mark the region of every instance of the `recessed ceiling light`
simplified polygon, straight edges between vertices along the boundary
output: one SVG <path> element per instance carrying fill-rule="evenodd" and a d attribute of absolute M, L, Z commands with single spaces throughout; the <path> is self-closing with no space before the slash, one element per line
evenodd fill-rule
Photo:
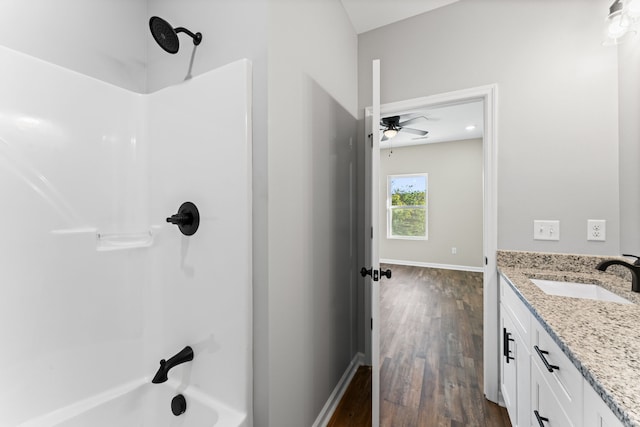
<path fill-rule="evenodd" d="M 464 128 L 468 131 L 470 131 L 475 130 L 476 126 L 474 125 L 469 125 Z"/>

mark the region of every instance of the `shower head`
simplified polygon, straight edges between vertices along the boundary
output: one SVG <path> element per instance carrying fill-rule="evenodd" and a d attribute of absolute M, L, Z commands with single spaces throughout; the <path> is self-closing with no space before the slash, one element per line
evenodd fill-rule
<path fill-rule="evenodd" d="M 149 26 L 152 34 L 155 40 L 160 46 L 164 50 L 171 54 L 177 53 L 179 49 L 179 41 L 177 33 L 183 32 L 193 38 L 194 45 L 199 45 L 202 39 L 202 35 L 200 32 L 194 33 L 185 28 L 181 27 L 173 28 L 168 22 L 157 16 L 153 16 L 149 21 Z"/>

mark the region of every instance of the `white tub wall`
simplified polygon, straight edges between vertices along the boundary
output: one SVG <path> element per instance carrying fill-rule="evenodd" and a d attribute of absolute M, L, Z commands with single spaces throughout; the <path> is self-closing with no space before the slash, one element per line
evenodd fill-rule
<path fill-rule="evenodd" d="M 206 394 L 244 413 L 251 413 L 251 191 L 250 62 L 238 61 L 196 77 L 179 85 L 170 87 L 149 95 L 149 137 L 151 142 L 151 176 L 152 222 L 161 226 L 151 252 L 151 280 L 148 284 L 146 307 L 148 331 L 145 350 L 149 373 L 153 374 L 160 358 L 168 358 L 189 344 L 194 350 L 194 360 L 171 371 L 169 376 L 199 388 Z M 183 236 L 175 226 L 165 223 L 165 218 L 176 212 L 181 204 L 187 201 L 195 202 L 200 212 L 200 227 L 193 236 Z"/>
<path fill-rule="evenodd" d="M 196 352 L 196 362 L 184 371 L 190 375 L 188 382 L 244 413 L 250 412 L 251 368 L 251 236 L 250 77 L 249 64 L 244 61 L 149 96 L 136 94 L 59 67 L 3 48 L 0 52 L 3 67 L 0 139 L 2 196 L 15 203 L 16 209 L 3 210 L 2 229 L 3 288 L 1 334 L 6 345 L 14 351 L 0 353 L 1 383 L 14 385 L 0 390 L 0 407 L 14 409 L 0 413 L 0 425 L 13 425 L 139 377 L 154 375 L 159 358 L 167 358 L 189 343 Z M 146 155 L 151 154 L 154 167 L 152 175 L 153 223 L 161 226 L 154 247 L 107 252 L 96 251 L 96 231 L 121 232 L 134 224 L 149 228 Z M 164 221 L 185 199 L 195 201 L 203 211 L 201 232 L 188 239 Z M 147 140 L 154 141 L 152 151 L 144 149 Z"/>
<path fill-rule="evenodd" d="M 148 31 L 147 0 L 93 0 L 89 2 L 80 0 L 62 0 L 53 2 L 46 0 L 3 0 L 0 15 L 0 44 L 29 54 L 45 60 L 122 87 L 141 93 L 145 92 L 146 82 L 146 40 L 143 35 Z"/>
<path fill-rule="evenodd" d="M 119 163 L 124 157 L 113 152 L 131 153 L 131 140 L 138 139 L 135 115 L 140 107 L 138 95 L 102 82 L 4 48 L 0 48 L 0 94 L 0 191 L 7 204 L 0 214 L 2 274 L 0 308 L 0 335 L 4 344 L 0 356 L 0 406 L 0 425 L 12 425 L 127 381 L 142 373 L 143 318 L 140 308 L 144 301 L 141 287 L 131 286 L 145 281 L 142 251 L 96 252 L 96 229 L 113 229 L 125 222 L 125 211 L 120 210 L 121 183 L 112 179 L 121 173 L 133 178 L 137 172 L 145 177 L 146 171 L 134 162 Z"/>
<path fill-rule="evenodd" d="M 181 25 L 203 34 L 203 42 L 198 46 L 191 71 L 194 76 L 241 58 L 251 58 L 253 74 L 252 82 L 253 100 L 252 115 L 253 141 L 253 227 L 254 359 L 254 411 L 256 415 L 255 425 L 267 426 L 269 393 L 268 343 L 269 337 L 268 320 L 267 229 L 267 58 L 267 12 L 268 0 L 182 0 L 178 2 L 167 0 L 148 0 L 148 15 L 159 15 L 174 25 Z M 180 35 L 182 50 L 175 55 L 168 55 L 159 48 L 148 33 L 145 37 L 149 56 L 147 90 L 151 92 L 183 80 L 187 73 L 193 50 L 186 35 Z"/>

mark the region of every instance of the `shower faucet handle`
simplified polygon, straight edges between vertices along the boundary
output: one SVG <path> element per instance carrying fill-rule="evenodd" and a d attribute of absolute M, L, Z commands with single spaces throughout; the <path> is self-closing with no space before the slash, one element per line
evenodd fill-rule
<path fill-rule="evenodd" d="M 188 214 L 182 214 L 178 213 L 178 214 L 171 215 L 173 216 L 167 218 L 166 221 L 175 225 L 188 225 L 192 223 L 193 221 L 193 216 Z"/>
<path fill-rule="evenodd" d="M 195 204 L 191 202 L 185 202 L 180 207 L 177 213 L 165 219 L 167 222 L 178 226 L 178 227 L 183 234 L 189 236 L 194 234 L 197 230 L 199 226 L 200 218 L 199 212 Z"/>

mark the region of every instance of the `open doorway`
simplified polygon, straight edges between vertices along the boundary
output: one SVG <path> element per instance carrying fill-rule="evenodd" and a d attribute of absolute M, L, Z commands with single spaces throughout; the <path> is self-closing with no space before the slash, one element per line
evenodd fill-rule
<path fill-rule="evenodd" d="M 486 404 L 482 393 L 483 359 L 482 351 L 483 191 L 483 104 L 481 100 L 449 105 L 420 107 L 405 111 L 394 111 L 381 116 L 379 207 L 379 249 L 381 270 L 393 270 L 392 278 L 380 282 L 380 425 L 437 425 L 441 423 L 504 425 L 501 411 L 496 405 Z"/>
<path fill-rule="evenodd" d="M 385 117 L 398 116 L 397 124 L 410 124 L 413 129 L 411 137 L 418 139 L 425 135 L 418 134 L 428 130 L 431 144 L 440 145 L 437 133 L 418 124 L 414 117 L 419 109 L 428 120 L 421 119 L 432 129 L 435 122 L 439 124 L 444 120 L 429 120 L 430 114 L 429 110 L 468 104 L 477 103 L 482 106 L 481 120 L 473 126 L 481 127 L 482 176 L 481 181 L 482 203 L 482 218 L 481 227 L 482 240 L 480 257 L 476 257 L 475 265 L 433 257 L 426 261 L 409 260 L 414 264 L 421 262 L 418 267 L 449 267 L 453 265 L 467 266 L 482 272 L 483 326 L 482 343 L 484 364 L 481 384 L 476 385 L 490 401 L 498 402 L 498 339 L 497 298 L 497 277 L 495 271 L 496 233 L 497 223 L 496 182 L 496 95 L 497 87 L 492 85 L 383 105 L 380 108 L 380 122 L 375 124 L 387 128 Z M 370 182 L 369 189 L 365 191 L 365 205 L 370 206 L 366 200 L 372 201 L 371 188 L 388 187 L 387 178 L 380 175 L 380 151 L 376 154 L 378 143 L 384 143 L 384 135 L 378 140 L 365 145 L 365 157 L 371 166 L 364 182 Z M 377 327 L 374 315 L 370 340 L 365 331 L 365 350 L 370 351 L 365 360 L 373 360 L 373 379 L 379 378 L 381 361 L 376 345 L 382 326 Z M 384 236 L 386 232 L 380 231 L 381 223 L 386 227 L 389 207 L 385 204 L 385 215 L 377 209 L 382 209 L 376 202 L 375 213 L 365 212 L 365 231 L 372 227 Z M 371 291 L 370 307 L 365 307 L 365 321 L 369 320 L 370 314 L 378 312 L 380 300 L 372 295 L 379 293 Z M 374 129 L 374 134 L 379 130 L 372 127 L 372 109 L 367 109 L 365 116 L 368 121 L 365 129 Z M 379 245 L 375 246 L 375 251 L 367 247 L 370 243 L 365 241 L 365 259 L 369 259 L 370 255 L 378 253 Z M 373 398 L 373 419 L 378 419 L 380 400 Z M 449 246 L 443 253 L 450 255 L 458 255 L 457 246 Z M 397 139 L 395 147 L 393 140 L 389 149 L 398 151 L 401 140 Z M 379 260 L 371 257 L 371 262 L 374 266 L 379 264 Z M 466 123 L 463 127 L 463 132 L 470 132 L 466 127 L 474 123 Z M 464 137 L 455 137 L 460 141 L 466 141 Z M 370 301 L 365 294 L 365 305 Z M 373 282 L 371 286 L 376 287 L 378 283 Z M 427 192 L 427 205 L 430 198 Z M 429 211 L 427 206 L 427 221 Z"/>

